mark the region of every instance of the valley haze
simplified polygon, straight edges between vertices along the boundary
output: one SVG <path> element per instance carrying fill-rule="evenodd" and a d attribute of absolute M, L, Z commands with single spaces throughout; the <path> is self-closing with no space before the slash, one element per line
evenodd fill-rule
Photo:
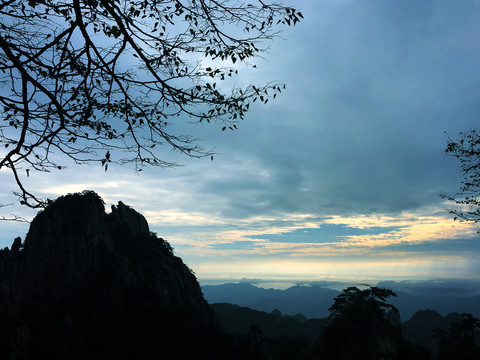
<path fill-rule="evenodd" d="M 245 280 L 240 282 L 211 285 L 207 285 L 199 279 L 206 300 L 210 303 L 230 303 L 262 311 L 270 312 L 278 310 L 287 315 L 302 314 L 309 318 L 324 318 L 329 316 L 328 308 L 333 304 L 333 299 L 340 294 L 341 290 L 351 286 L 363 288 L 365 283 L 357 283 L 334 281 L 323 281 L 299 283 L 290 287 L 281 289 L 269 288 L 274 284 L 257 280 L 252 282 Z M 369 285 L 393 290 L 398 297 L 392 297 L 389 302 L 399 309 L 402 321 L 408 320 L 419 310 L 433 310 L 444 316 L 454 312 L 461 313 L 469 313 L 476 317 L 480 317 L 480 280 L 442 279 L 437 280 L 417 281 L 382 281 L 375 283 L 370 282 Z"/>

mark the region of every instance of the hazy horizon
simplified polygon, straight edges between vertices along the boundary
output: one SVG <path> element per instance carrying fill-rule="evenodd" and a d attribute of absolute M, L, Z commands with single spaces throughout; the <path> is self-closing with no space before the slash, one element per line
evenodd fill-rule
<path fill-rule="evenodd" d="M 308 317 L 324 318 L 329 316 L 328 309 L 333 303 L 335 297 L 348 287 L 353 286 L 363 289 L 368 285 L 392 290 L 397 296 L 390 297 L 387 302 L 397 307 L 403 322 L 409 319 L 419 310 L 433 310 L 445 316 L 451 313 L 469 313 L 476 317 L 480 317 L 480 280 L 448 279 L 404 281 L 386 281 L 364 283 L 337 281 L 322 281 L 298 283 L 276 282 L 263 281 L 259 279 L 244 279 L 243 281 L 234 283 L 206 285 L 200 281 L 205 299 L 211 303 L 230 303 L 260 311 L 270 312 L 277 308 L 283 313 L 291 315 L 302 314 Z"/>
<path fill-rule="evenodd" d="M 340 291 L 349 286 L 356 286 L 362 289 L 365 285 L 376 286 L 390 286 L 403 291 L 414 291 L 415 289 L 430 288 L 443 289 L 455 287 L 459 295 L 463 290 L 480 296 L 480 279 L 441 278 L 435 279 L 404 279 L 400 280 L 384 279 L 341 279 L 331 280 L 303 281 L 296 279 L 270 279 L 266 280 L 262 279 L 208 279 L 196 278 L 201 286 L 208 285 L 245 284 L 254 286 L 265 289 L 271 289 L 284 290 L 296 286 L 305 286 L 309 287 L 316 286 Z"/>

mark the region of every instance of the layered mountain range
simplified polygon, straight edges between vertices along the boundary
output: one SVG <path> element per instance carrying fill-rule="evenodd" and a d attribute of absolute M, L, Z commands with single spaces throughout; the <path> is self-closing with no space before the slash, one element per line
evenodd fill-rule
<path fill-rule="evenodd" d="M 480 354 L 475 342 L 475 327 L 462 327 L 472 319 L 455 314 L 444 318 L 436 312 L 419 312 L 401 326 L 398 311 L 383 313 L 374 307 L 372 313 L 357 311 L 350 315 L 325 319 L 308 319 L 312 313 L 297 314 L 290 300 L 277 303 L 284 315 L 276 308 L 268 313 L 230 304 L 208 304 L 194 274 L 173 251 L 169 243 L 152 233 L 144 217 L 120 201 L 107 215 L 102 199 L 93 191 L 60 197 L 34 218 L 24 241 L 16 237 L 11 247 L 0 250 L 0 359 L 16 360 L 57 359 L 173 359 L 292 360 L 334 359 L 353 360 L 374 358 L 378 360 L 431 359 L 430 354 L 458 353 L 459 348 L 468 355 Z M 259 295 L 253 306 L 268 308 L 279 292 L 246 285 L 226 285 L 218 288 L 203 287 L 209 301 L 221 298 L 220 290 L 228 289 L 228 302 L 250 301 Z M 331 289 L 295 287 L 286 291 L 290 299 L 305 310 L 328 306 L 337 292 Z M 431 332 L 443 331 L 443 338 L 432 338 Z M 459 321 L 459 327 L 448 337 L 449 328 Z M 464 339 L 465 329 L 471 328 L 473 332 Z"/>
<path fill-rule="evenodd" d="M 283 290 L 258 287 L 245 281 L 237 283 L 229 283 L 218 285 L 202 285 L 203 294 L 209 303 L 219 303 L 226 302 L 261 311 L 270 312 L 277 309 L 286 314 L 293 315 L 300 313 L 309 318 L 323 318 L 329 316 L 329 308 L 332 304 L 334 299 L 342 292 L 329 288 L 329 283 L 300 285 L 293 286 Z M 431 309 L 445 316 L 452 312 L 469 313 L 480 318 L 480 282 L 465 282 L 453 289 L 448 288 L 449 282 L 446 282 L 445 287 L 431 288 L 432 283 L 443 283 L 438 281 L 422 284 L 415 284 L 409 289 L 400 282 L 384 282 L 378 283 L 378 287 L 392 289 L 398 296 L 390 299 L 391 303 L 399 309 L 402 321 L 409 320 L 419 309 Z M 471 289 L 466 289 L 467 285 Z M 343 287 L 347 287 L 346 283 Z"/>

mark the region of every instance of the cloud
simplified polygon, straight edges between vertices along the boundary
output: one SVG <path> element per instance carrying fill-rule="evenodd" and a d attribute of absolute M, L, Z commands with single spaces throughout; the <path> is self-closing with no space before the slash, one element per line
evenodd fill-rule
<path fill-rule="evenodd" d="M 417 296 L 425 296 L 434 298 L 438 296 L 444 297 L 447 296 L 457 297 L 474 296 L 480 296 L 480 279 L 436 279 L 434 280 L 420 280 L 414 281 L 410 280 L 406 281 L 382 281 L 376 286 L 392 289 L 392 290 L 409 294 L 413 294 Z"/>
<path fill-rule="evenodd" d="M 103 181 L 87 181 L 91 167 L 72 172 L 73 167 L 60 175 L 79 180 L 77 189 L 94 187 L 113 199 L 118 195 L 140 204 L 143 200 L 134 196 L 155 197 L 159 203 L 178 201 L 177 210 L 240 219 L 254 216 L 284 213 L 337 214 L 346 215 L 368 213 L 396 213 L 439 203 L 439 192 L 454 192 L 459 183 L 455 162 L 442 154 L 446 139 L 443 131 L 455 132 L 477 121 L 478 105 L 477 77 L 472 72 L 479 56 L 478 46 L 473 46 L 476 15 L 467 4 L 452 6 L 442 2 L 408 2 L 387 7 L 379 0 L 363 6 L 349 1 L 334 5 L 317 2 L 301 4 L 306 21 L 284 33 L 285 40 L 277 39 L 259 70 L 245 73 L 245 83 L 267 81 L 278 78 L 288 84 L 287 90 L 270 106 L 255 106 L 236 132 L 223 132 L 215 126 L 193 126 L 188 129 L 201 137 L 206 147 L 215 146 L 219 153 L 214 162 L 180 159 L 186 168 L 161 172 L 149 170 L 150 176 L 138 176 L 120 170 L 113 176 L 129 182 L 136 195 L 99 188 Z M 72 186 L 59 187 L 57 175 L 49 174 L 51 184 L 44 182 L 40 188 L 56 194 L 68 191 Z"/>
<path fill-rule="evenodd" d="M 410 279 L 441 278 L 461 278 L 468 274 L 468 265 L 461 259 L 424 259 L 399 259 L 395 260 L 387 259 L 367 260 L 353 259 L 349 261 L 339 261 L 324 259 L 320 261 L 296 261 L 296 259 L 265 259 L 261 261 L 243 258 L 236 261 L 220 260 L 216 262 L 196 262 L 191 265 L 200 279 L 210 279 L 230 277 L 237 280 L 243 277 L 254 278 L 260 278 L 266 281 L 272 279 L 298 281 L 311 281 L 328 280 L 354 282 L 365 282 L 369 283 L 394 279 L 402 280 L 406 278 Z"/>
<path fill-rule="evenodd" d="M 259 284 L 263 281 L 260 279 L 254 279 L 246 278 L 242 278 L 240 281 L 240 283 L 243 283 L 251 285 Z"/>
<path fill-rule="evenodd" d="M 288 259 L 299 262 L 312 260 L 325 261 L 349 262 L 360 257 L 366 261 L 375 261 L 380 257 L 396 261 L 408 259 L 414 262 L 422 259 L 443 264 L 448 259 L 468 263 L 479 259 L 479 252 L 475 250 L 476 232 L 475 228 L 456 222 L 444 216 L 428 216 L 417 213 L 396 217 L 380 216 L 339 217 L 321 218 L 308 215 L 293 217 L 289 219 L 285 216 L 278 218 L 252 218 L 237 224 L 235 218 L 219 227 L 192 229 L 190 239 L 177 240 L 174 233 L 171 239 L 174 243 L 179 242 L 189 246 L 178 248 L 182 255 L 197 262 L 213 260 L 215 257 L 230 258 L 235 261 L 248 258 L 263 261 L 267 259 Z"/>

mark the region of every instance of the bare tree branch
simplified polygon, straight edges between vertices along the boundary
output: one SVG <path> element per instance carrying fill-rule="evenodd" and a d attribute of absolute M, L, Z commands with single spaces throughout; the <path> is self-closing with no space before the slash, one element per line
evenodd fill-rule
<path fill-rule="evenodd" d="M 182 132 L 192 123 L 210 123 L 223 129 L 235 130 L 254 101 L 266 103 L 282 91 L 285 86 L 275 83 L 237 87 L 227 80 L 238 76 L 239 62 L 248 66 L 249 60 L 260 57 L 267 48 L 262 45 L 279 35 L 278 25 L 295 25 L 303 16 L 299 11 L 281 4 L 258 1 L 247 4 L 240 1 L 168 0 L 98 0 L 8 0 L 0 4 L 0 144 L 7 153 L 0 155 L 0 168 L 8 168 L 16 182 L 21 203 L 35 208 L 44 206 L 48 200 L 39 198 L 23 186 L 24 176 L 31 176 L 35 173 L 65 169 L 64 160 L 69 159 L 76 164 L 99 163 L 107 170 L 110 164 L 131 164 L 137 172 L 148 166 L 169 167 L 179 165 L 164 156 L 162 149 L 168 148 L 192 158 L 211 157 L 215 152 L 201 146 L 197 137 Z M 202 60 L 208 60 L 208 66 L 204 66 Z"/>
<path fill-rule="evenodd" d="M 22 217 L 12 214 L 10 214 L 10 217 L 7 217 L 3 215 L 0 215 L 0 221 L 8 221 L 25 222 L 30 222 Z M 7 207 L 7 206 L 11 206 L 14 204 L 0 204 L 0 208 Z"/>

